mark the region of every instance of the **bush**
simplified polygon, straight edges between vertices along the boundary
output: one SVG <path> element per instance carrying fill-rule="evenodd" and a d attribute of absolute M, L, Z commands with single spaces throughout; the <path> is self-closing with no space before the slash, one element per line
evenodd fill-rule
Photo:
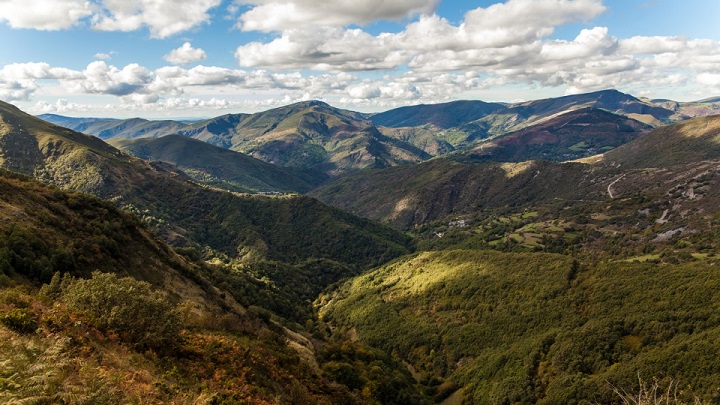
<path fill-rule="evenodd" d="M 0 321 L 9 328 L 19 333 L 28 334 L 33 332 L 38 328 L 38 324 L 36 318 L 28 309 L 15 309 L 7 313 L 0 316 Z"/>
<path fill-rule="evenodd" d="M 180 328 L 179 317 L 164 293 L 152 290 L 149 283 L 127 277 L 119 278 L 114 274 L 94 272 L 91 279 L 83 280 L 74 280 L 62 291 L 62 299 L 69 307 L 87 316 L 92 325 L 102 331 L 116 331 L 123 339 L 140 347 L 157 349 L 173 347 Z"/>

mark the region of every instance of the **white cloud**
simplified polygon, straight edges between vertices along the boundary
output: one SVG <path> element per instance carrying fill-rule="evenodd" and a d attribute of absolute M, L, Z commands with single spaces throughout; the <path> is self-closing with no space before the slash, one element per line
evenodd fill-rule
<path fill-rule="evenodd" d="M 186 31 L 210 20 L 209 10 L 219 5 L 221 0 L 195 0 L 190 2 L 183 0 L 103 0 L 103 10 L 94 16 L 93 28 L 104 31 L 134 31 L 146 26 L 150 29 L 151 37 L 163 38 Z"/>
<path fill-rule="evenodd" d="M 145 89 L 154 79 L 154 74 L 147 69 L 137 64 L 130 64 L 121 69 L 114 66 L 110 66 L 102 61 L 96 61 L 89 64 L 83 72 L 83 78 L 80 80 L 65 80 L 65 85 L 70 89 L 78 93 L 97 94 L 107 94 L 117 96 L 127 96 L 135 93 L 142 94 L 146 93 Z"/>
<path fill-rule="evenodd" d="M 56 30 L 67 29 L 80 24 L 89 23 L 95 29 L 103 31 L 132 31 L 148 27 L 152 37 L 163 38 L 191 29 L 210 20 L 209 11 L 220 4 L 222 0 L 195 0 L 190 2 L 183 0 L 99 0 L 95 1 L 81 0 L 1 0 L 0 5 L 0 21 L 6 21 L 12 28 L 28 28 L 42 30 Z"/>
<path fill-rule="evenodd" d="M 236 50 L 235 55 L 241 67 L 267 67 L 274 70 L 286 70 L 309 69 L 321 71 L 355 71 L 385 69 L 391 69 L 401 65 L 407 61 L 409 54 L 395 45 L 393 36 L 387 35 L 373 36 L 359 29 L 351 29 L 347 30 L 339 28 L 319 27 L 285 31 L 282 36 L 266 44 L 254 42 L 241 46 Z"/>
<path fill-rule="evenodd" d="M 31 28 L 41 30 L 53 30 L 68 29 L 75 25 L 82 19 L 91 15 L 92 11 L 92 7 L 90 2 L 83 0 L 2 0 L 0 3 L 0 21 L 5 20 L 12 28 Z"/>
<path fill-rule="evenodd" d="M 78 79 L 82 77 L 80 73 L 69 69 L 53 67 L 46 63 L 24 63 L 22 64 L 9 64 L 0 69 L 0 98 L 10 101 L 19 100 L 29 100 L 36 90 L 40 88 L 39 80 L 57 80 Z"/>
<path fill-rule="evenodd" d="M 104 60 L 109 60 L 113 57 L 110 54 L 106 53 L 97 53 L 93 56 L 97 59 Z"/>
<path fill-rule="evenodd" d="M 351 71 L 393 69 L 409 62 L 412 69 L 459 69 L 465 67 L 494 65 L 513 58 L 519 53 L 529 53 L 529 48 L 537 49 L 537 41 L 552 34 L 556 25 L 586 20 L 601 14 L 605 9 L 600 0 L 510 0 L 484 8 L 478 8 L 467 13 L 462 24 L 454 26 L 446 20 L 435 15 L 424 15 L 416 22 L 409 24 L 404 31 L 396 34 L 385 33 L 374 37 L 361 29 L 344 29 L 340 27 L 322 27 L 322 20 L 302 28 L 283 30 L 282 35 L 268 43 L 254 42 L 239 47 L 235 55 L 241 66 L 266 68 L 274 70 L 307 69 L 326 71 Z M 588 31 L 575 41 L 591 42 L 593 35 L 602 36 L 603 32 Z"/>
<path fill-rule="evenodd" d="M 240 16 L 237 26 L 246 31 L 279 31 L 310 26 L 333 26 L 337 27 L 353 24 L 364 24 L 383 19 L 388 20 L 395 20 L 414 15 L 431 13 L 441 0 L 410 0 L 374 1 L 340 0 L 333 1 L 321 0 L 239 0 L 240 4 L 251 4 L 255 6 Z"/>
<path fill-rule="evenodd" d="M 185 42 L 181 47 L 173 50 L 168 54 L 164 56 L 164 59 L 169 62 L 176 65 L 187 65 L 192 63 L 201 61 L 207 58 L 207 55 L 205 51 L 199 48 L 193 48 L 190 42 Z"/>

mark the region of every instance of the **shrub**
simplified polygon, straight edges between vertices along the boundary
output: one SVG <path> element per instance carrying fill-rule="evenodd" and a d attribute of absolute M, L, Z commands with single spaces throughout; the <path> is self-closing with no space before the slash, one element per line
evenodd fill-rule
<path fill-rule="evenodd" d="M 35 331 L 38 327 L 37 321 L 34 315 L 27 309 L 22 309 L 18 308 L 0 316 L 0 321 L 9 328 L 19 333 L 27 334 Z"/>
<path fill-rule="evenodd" d="M 125 340 L 144 348 L 168 348 L 173 347 L 180 328 L 179 317 L 164 293 L 157 291 L 153 291 L 149 283 L 137 280 L 129 277 L 119 278 L 114 274 L 94 272 L 91 279 L 73 281 L 63 289 L 62 299 L 69 307 L 85 315 L 93 326 L 103 331 L 115 331 Z"/>

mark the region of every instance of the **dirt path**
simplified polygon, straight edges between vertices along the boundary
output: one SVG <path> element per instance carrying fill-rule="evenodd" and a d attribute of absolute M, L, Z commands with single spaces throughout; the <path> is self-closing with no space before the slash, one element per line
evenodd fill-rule
<path fill-rule="evenodd" d="M 610 183 L 607 188 L 607 191 L 611 199 L 614 199 L 615 197 L 613 194 L 612 186 L 614 185 L 626 176 L 626 174 L 622 174 L 620 177 Z"/>

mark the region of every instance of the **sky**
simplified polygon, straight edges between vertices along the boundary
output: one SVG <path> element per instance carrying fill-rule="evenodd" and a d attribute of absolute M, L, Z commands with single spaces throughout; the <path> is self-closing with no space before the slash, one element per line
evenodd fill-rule
<path fill-rule="evenodd" d="M 379 0 L 0 0 L 0 99 L 33 114 L 50 113 L 72 116 L 170 118 L 212 117 L 228 113 L 255 112 L 310 99 L 324 100 L 334 106 L 364 112 L 382 111 L 401 106 L 463 99 L 511 102 L 614 89 L 640 97 L 693 101 L 720 95 L 720 1 L 709 0 Z"/>

